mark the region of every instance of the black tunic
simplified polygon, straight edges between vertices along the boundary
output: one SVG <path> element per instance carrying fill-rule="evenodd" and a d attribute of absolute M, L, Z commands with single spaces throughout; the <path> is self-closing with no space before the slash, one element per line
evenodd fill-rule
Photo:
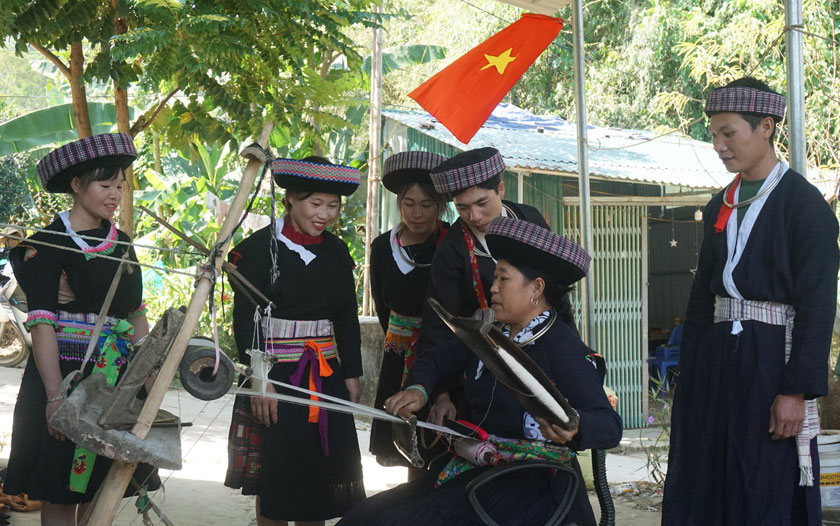
<path fill-rule="evenodd" d="M 613 448 L 620 442 L 622 430 L 621 418 L 611 407 L 602 386 L 600 374 L 587 358 L 592 352 L 572 329 L 558 320 L 544 335 L 533 343 L 522 347 L 557 386 L 580 415 L 580 431 L 568 445 L 573 450 Z M 457 374 L 465 376 L 465 393 L 473 415 L 473 420 L 489 433 L 504 438 L 533 438 L 532 421 L 511 392 L 484 367 L 478 376 L 479 360 L 459 340 L 450 340 L 419 356 L 406 381 L 407 385 L 420 384 L 430 393 L 441 379 Z M 339 524 L 344 525 L 363 525 L 444 524 L 483 525 L 466 499 L 464 488 L 469 481 L 484 472 L 487 468 L 474 468 L 433 489 L 437 472 L 372 497 L 352 510 Z M 552 478 L 546 471 L 527 471 L 514 473 L 498 479 L 480 492 L 480 500 L 497 523 L 508 525 L 543 524 L 556 508 L 557 504 L 551 490 Z M 565 523 L 583 526 L 594 526 L 596 521 L 582 484 Z M 578 463 L 574 458 L 571 464 L 580 475 Z"/>
<path fill-rule="evenodd" d="M 67 490 L 75 445 L 69 440 L 59 441 L 49 436 L 45 415 L 46 399 L 45 389 L 34 359 L 37 348 L 27 361 L 15 409 L 10 458 L 4 488 L 7 494 L 27 493 L 30 498 L 54 503 L 71 504 L 90 501 L 107 473 L 111 460 L 104 457 L 97 457 L 86 494 L 77 493 Z M 120 262 L 101 258 L 85 259 L 85 255 L 35 243 L 39 241 L 75 249 L 79 248 L 69 236 L 38 232 L 10 252 L 10 260 L 18 282 L 26 294 L 29 311 L 41 311 L 98 314 Z M 123 319 L 141 307 L 142 301 L 142 279 L 140 269 L 132 265 L 122 276 L 108 314 Z M 76 298 L 71 302 L 58 304 L 59 281 L 63 273 Z M 62 377 L 79 368 L 80 361 L 63 359 L 60 355 L 59 364 Z M 110 256 L 120 258 L 128 248 L 131 261 L 137 261 L 133 247 L 117 244 Z M 82 235 L 105 239 L 110 227 L 78 232 Z M 65 227 L 59 218 L 45 229 L 65 233 Z M 118 241 L 131 241 L 124 232 L 118 231 Z M 30 247 L 36 254 L 25 261 L 25 254 Z M 86 366 L 85 375 L 89 374 L 93 366 L 93 360 Z M 84 353 L 85 343 L 73 351 Z M 154 474 L 155 485 L 160 482 Z M 87 241 L 93 246 L 97 241 Z"/>
<path fill-rule="evenodd" d="M 380 324 L 387 334 L 390 312 L 412 317 L 421 316 L 429 279 L 430 267 L 417 266 L 405 275 L 398 267 L 393 255 L 390 242 L 391 230 L 377 237 L 371 244 L 371 292 Z M 375 400 L 374 407 L 382 408 L 385 400 L 400 390 L 404 369 L 404 359 L 395 353 L 385 352 L 382 361 Z M 375 420 L 371 428 L 370 452 L 374 454 L 380 464 L 388 466 L 398 465 L 409 466 L 408 462 L 398 453 L 392 442 L 391 423 Z M 441 236 L 442 230 L 437 230 L 422 243 L 403 247 L 414 262 L 420 265 L 430 264 Z M 447 228 L 449 224 L 443 223 L 443 229 Z M 437 447 L 431 452 L 440 452 Z"/>
<path fill-rule="evenodd" d="M 741 334 L 731 335 L 732 322 L 713 323 L 715 296 L 729 297 L 721 278 L 727 257 L 727 233 L 715 233 L 713 226 L 722 205 L 722 192 L 714 197 L 706 208 L 704 240 L 689 301 L 680 350 L 680 375 L 674 402 L 669 463 L 663 505 L 663 524 L 684 525 L 718 524 L 815 525 L 820 523 L 818 476 L 816 487 L 798 487 L 799 475 L 795 438 L 772 440 L 768 432 L 771 406 L 777 394 L 804 394 L 807 399 L 827 395 L 828 357 L 835 314 L 838 262 L 838 227 L 836 218 L 817 189 L 797 173 L 789 169 L 769 196 L 760 212 L 732 278 L 745 299 L 782 303 L 796 308 L 790 361 L 785 365 L 785 327 L 744 320 Z M 813 446 L 812 461 L 818 467 L 817 454 Z"/>
<path fill-rule="evenodd" d="M 323 456 L 317 424 L 307 422 L 308 407 L 279 402 L 278 407 L 278 423 L 265 428 L 258 485 L 254 487 L 245 485 L 242 493 L 261 495 L 261 515 L 274 520 L 305 521 L 323 520 L 342 515 L 353 503 L 364 498 L 360 452 L 352 415 L 330 412 L 328 423 L 329 456 Z M 237 266 L 240 273 L 275 303 L 271 317 L 293 320 L 311 320 L 328 319 L 332 321 L 340 365 L 330 360 L 334 373 L 323 379 L 322 393 L 349 399 L 344 379 L 362 376 L 361 341 L 353 274 L 354 263 L 344 242 L 328 232 L 323 233 L 323 242 L 304 246 L 317 256 L 307 266 L 298 254 L 277 242 L 277 266 L 281 275 L 272 283 L 270 278 L 271 258 L 269 247 L 271 232 L 267 226 L 249 236 L 232 250 L 229 259 Z M 255 305 L 237 288 L 234 298 L 234 331 L 241 362 L 249 363 L 249 356 L 244 352 L 253 346 Z M 270 379 L 289 383 L 298 363 L 275 363 L 269 374 Z M 237 408 L 250 411 L 247 397 L 238 397 Z M 243 483 L 229 478 L 225 484 L 238 489 Z M 259 347 L 265 348 L 260 334 Z"/>
<path fill-rule="evenodd" d="M 469 255 L 461 225 L 464 221 L 459 218 L 450 228 L 435 254 L 432 265 L 427 297 L 436 299 L 447 311 L 456 316 L 471 317 L 479 306 L 474 287 Z M 454 338 L 453 334 L 427 303 L 423 310 L 423 326 L 417 346 L 419 354 L 438 343 Z M 545 220 L 537 209 L 527 205 L 503 201 L 503 204 L 518 217 L 549 229 Z M 492 286 L 495 263 L 491 258 L 477 256 L 478 265 L 486 299 L 490 302 L 490 287 Z"/>
<path fill-rule="evenodd" d="M 391 230 L 376 237 L 371 245 L 370 263 L 371 267 L 371 292 L 376 308 L 377 316 L 384 331 L 387 331 L 389 315 L 392 311 L 408 316 L 421 316 L 428 286 L 431 267 L 417 267 L 407 274 L 402 274 L 393 258 L 390 242 Z M 430 264 L 436 251 L 441 231 L 438 230 L 422 243 L 403 247 L 416 264 Z M 450 228 L 448 224 L 444 223 L 444 228 Z"/>

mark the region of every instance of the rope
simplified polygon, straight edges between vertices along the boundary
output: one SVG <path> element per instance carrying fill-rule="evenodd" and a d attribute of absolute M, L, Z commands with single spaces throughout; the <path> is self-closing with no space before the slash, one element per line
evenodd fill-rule
<path fill-rule="evenodd" d="M 230 401 L 224 403 L 216 414 L 194 442 L 183 456 L 185 460 L 189 457 L 192 451 L 203 438 L 219 417 L 230 405 Z M 171 471 L 161 482 L 161 489 L 154 492 L 149 496 L 150 501 L 154 502 L 159 492 L 165 500 L 165 485 L 175 472 Z M 207 401 L 202 407 L 196 415 L 196 418 L 202 414 L 212 401 Z M 232 394 L 229 400 L 234 400 L 242 388 L 240 385 Z M 179 413 L 180 415 L 180 390 L 178 390 Z M 131 522 L 129 526 L 132 526 L 138 520 L 139 516 Z M 186 432 L 187 431 L 182 431 L 182 435 Z M 165 508 L 162 503 L 161 508 Z"/>
<path fill-rule="evenodd" d="M 270 191 L 271 197 L 269 232 L 270 237 L 269 246 L 269 250 L 271 265 L 269 276 L 272 285 L 279 277 L 280 273 L 277 264 L 278 246 L 276 216 L 276 190 L 273 176 L 270 181 Z"/>
<path fill-rule="evenodd" d="M 254 191 L 242 215 L 237 223 L 228 235 L 216 243 L 208 256 L 205 264 L 201 266 L 202 271 L 200 276 L 209 280 L 211 284 L 209 296 L 209 307 L 212 323 L 215 358 L 213 373 L 214 378 L 218 371 L 221 351 L 219 344 L 217 314 L 215 298 L 215 289 L 219 273 L 216 267 L 216 261 L 223 256 L 223 249 L 231 240 L 234 234 L 240 227 L 249 214 L 258 196 L 266 173 L 273 159 L 273 155 L 270 150 L 264 148 L 256 142 L 249 145 L 246 149 L 257 150 L 256 155 L 260 155 L 264 161 L 262 170 Z M 273 210 L 274 196 L 272 192 L 272 212 Z M 273 188 L 273 177 L 272 180 L 272 190 Z"/>
<path fill-rule="evenodd" d="M 210 258 L 214 261 L 217 257 L 221 257 L 222 248 L 231 240 L 234 234 L 240 227 L 249 214 L 259 193 L 263 181 L 266 173 L 273 159 L 273 155 L 271 151 L 262 147 L 257 143 L 253 143 L 247 148 L 256 148 L 263 154 L 266 160 L 263 165 L 263 168 L 255 189 L 241 217 L 228 236 L 223 239 L 219 240 L 211 251 Z"/>
<path fill-rule="evenodd" d="M 840 41 L 827 37 L 814 33 L 804 30 L 804 25 L 800 24 L 801 25 L 788 26 L 784 29 L 787 31 L 788 30 L 796 31 L 804 35 L 820 39 L 832 44 L 840 44 Z"/>
<path fill-rule="evenodd" d="M 139 248 L 169 252 L 179 254 L 202 255 L 196 252 L 193 252 L 180 249 L 141 244 L 130 241 L 111 240 L 94 236 L 75 234 L 79 238 L 87 240 L 102 241 L 110 241 L 115 244 L 131 246 Z M 68 237 L 75 235 L 66 232 L 62 232 L 35 227 L 8 223 L 0 223 L 0 228 L 13 228 L 50 234 Z M 11 237 L 11 235 L 7 235 L 4 237 Z"/>
<path fill-rule="evenodd" d="M 785 27 L 772 43 L 769 45 L 753 66 L 745 76 L 749 77 L 753 75 L 754 71 L 764 62 L 764 60 L 769 54 L 774 49 L 781 39 L 791 27 Z"/>
<path fill-rule="evenodd" d="M 72 252 L 79 253 L 84 255 L 89 254 L 80 249 L 58 245 L 38 240 L 27 238 L 13 234 L 6 234 L 5 238 L 23 241 L 29 243 Z M 181 274 L 195 278 L 195 273 L 185 271 L 176 269 L 166 268 L 129 260 L 124 263 L 131 265 L 148 268 L 163 273 L 167 272 L 177 274 Z M 121 262 L 121 258 L 99 254 L 94 257 Z"/>

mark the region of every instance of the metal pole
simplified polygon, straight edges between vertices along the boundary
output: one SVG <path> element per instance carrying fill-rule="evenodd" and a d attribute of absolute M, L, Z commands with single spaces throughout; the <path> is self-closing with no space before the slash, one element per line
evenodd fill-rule
<path fill-rule="evenodd" d="M 373 309 L 370 292 L 370 245 L 379 232 L 379 184 L 381 176 L 381 108 L 382 66 L 382 31 L 381 27 L 374 28 L 371 55 L 371 97 L 369 141 L 370 145 L 368 167 L 365 232 L 365 253 L 363 273 L 363 297 L 362 314 L 366 316 L 372 315 Z M 374 12 L 382 13 L 382 5 L 374 6 Z"/>
<path fill-rule="evenodd" d="M 648 227 L 647 208 L 634 208 L 632 214 L 641 214 L 641 276 L 642 280 L 641 285 L 641 358 L 644 359 L 647 355 L 649 337 L 648 333 L 649 315 L 649 232 Z M 646 359 L 642 368 L 642 415 L 645 417 L 649 415 L 650 403 L 649 395 L 650 391 L 647 387 L 649 384 L 649 373 Z M 640 425 L 646 426 L 647 422 L 644 418 Z"/>
<path fill-rule="evenodd" d="M 786 38 L 786 63 L 789 133 L 790 163 L 792 169 L 807 177 L 807 161 L 805 136 L 804 105 L 803 42 L 802 33 L 792 28 L 802 26 L 802 0 L 785 0 Z"/>
<path fill-rule="evenodd" d="M 576 112 L 577 118 L 578 162 L 580 206 L 583 248 L 594 258 L 591 217 L 588 159 L 588 149 L 585 91 L 585 72 L 582 4 L 581 0 L 574 0 L 572 22 L 574 57 L 574 81 Z M 584 341 L 591 346 L 597 345 L 594 341 L 595 333 L 595 317 L 593 264 L 585 281 L 584 307 L 582 311 L 584 319 Z"/>

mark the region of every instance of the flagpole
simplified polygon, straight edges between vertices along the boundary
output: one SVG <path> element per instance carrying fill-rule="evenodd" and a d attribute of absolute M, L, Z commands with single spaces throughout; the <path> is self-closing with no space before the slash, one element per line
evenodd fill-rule
<path fill-rule="evenodd" d="M 365 253 L 363 273 L 363 287 L 362 316 L 373 316 L 370 280 L 370 248 L 373 241 L 379 232 L 379 184 L 381 177 L 381 118 L 382 56 L 382 27 L 376 27 L 373 32 L 371 56 L 371 93 L 368 170 L 365 230 Z M 374 12 L 382 13 L 382 5 L 374 6 Z"/>
<path fill-rule="evenodd" d="M 585 90 L 585 57 L 584 46 L 582 4 L 581 0 L 573 0 L 572 32 L 573 36 L 574 64 L 574 86 L 577 123 L 577 138 L 580 208 L 583 248 L 594 258 L 594 253 L 591 222 L 590 188 L 588 162 L 588 148 Z M 587 278 L 584 281 L 585 285 L 584 304 L 582 310 L 584 334 L 584 340 L 590 346 L 595 346 L 594 338 L 595 334 L 594 325 L 595 318 L 594 299 L 594 271 L 595 265 L 591 265 Z"/>

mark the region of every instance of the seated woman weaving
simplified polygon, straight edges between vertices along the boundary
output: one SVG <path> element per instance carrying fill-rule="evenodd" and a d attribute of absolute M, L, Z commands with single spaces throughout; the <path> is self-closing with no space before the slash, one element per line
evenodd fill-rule
<path fill-rule="evenodd" d="M 572 452 L 591 448 L 606 449 L 618 445 L 623 427 L 619 415 L 612 409 L 602 388 L 603 360 L 583 343 L 571 327 L 559 321 L 553 306 L 573 283 L 585 276 L 590 259 L 578 245 L 544 228 L 524 221 L 504 217 L 495 219 L 486 233 L 488 245 L 498 262 L 491 291 L 495 317 L 502 329 L 529 355 L 574 407 L 579 417 L 579 427 L 570 432 L 526 412 L 514 396 L 465 345 L 455 339 L 439 345 L 420 355 L 406 378 L 406 389 L 385 401 L 387 412 L 416 411 L 423 407 L 439 380 L 458 375 L 463 377 L 473 423 L 489 433 L 500 454 L 512 459 L 533 458 L 565 463 L 580 475 L 580 468 Z M 338 523 L 342 525 L 431 524 L 483 524 L 465 496 L 465 486 L 488 468 L 475 467 L 455 455 L 445 457 L 420 478 L 359 503 Z M 567 479 L 547 470 L 513 471 L 484 485 L 476 494 L 484 509 L 500 525 L 528 525 L 544 523 L 557 509 L 554 487 L 567 484 Z M 563 524 L 593 525 L 597 524 L 582 483 Z"/>

